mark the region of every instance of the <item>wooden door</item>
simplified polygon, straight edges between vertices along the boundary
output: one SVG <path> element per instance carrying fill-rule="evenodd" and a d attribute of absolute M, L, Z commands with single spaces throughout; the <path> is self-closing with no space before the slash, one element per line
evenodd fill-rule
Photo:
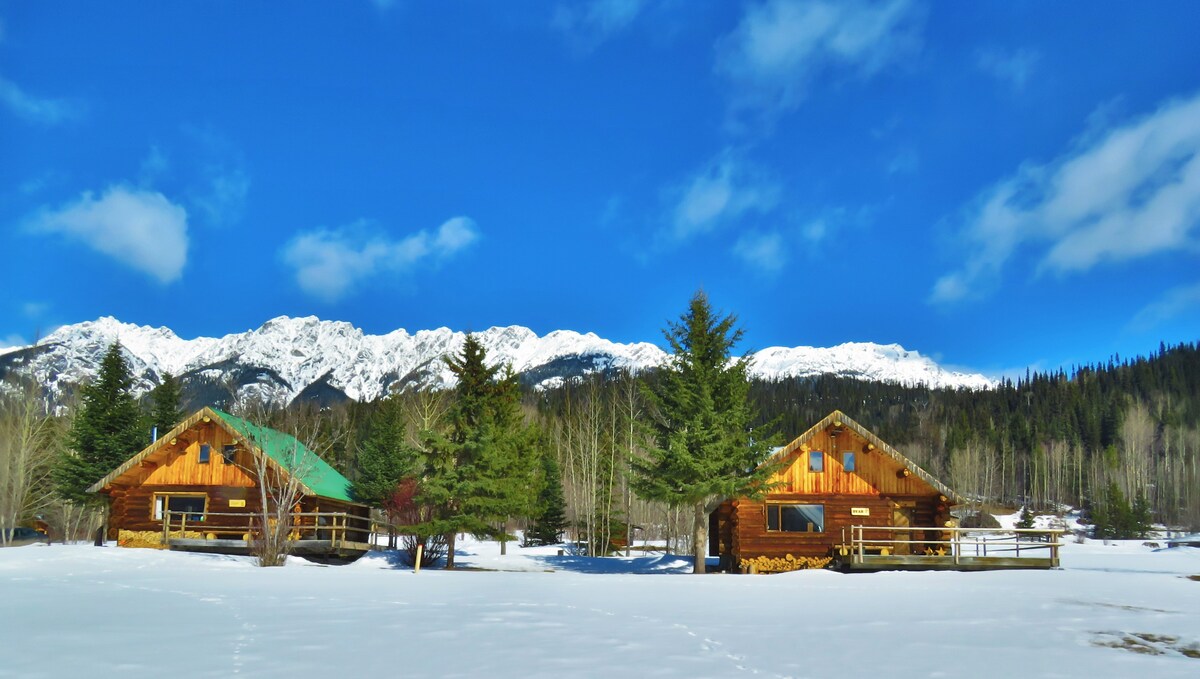
<path fill-rule="evenodd" d="M 910 531 L 902 530 L 893 531 L 894 547 L 894 554 L 901 555 L 907 555 L 911 553 L 911 545 L 904 541 L 912 540 Z M 911 526 L 913 517 L 914 509 L 906 507 L 897 507 L 893 509 L 893 526 L 897 528 L 907 528 Z"/>

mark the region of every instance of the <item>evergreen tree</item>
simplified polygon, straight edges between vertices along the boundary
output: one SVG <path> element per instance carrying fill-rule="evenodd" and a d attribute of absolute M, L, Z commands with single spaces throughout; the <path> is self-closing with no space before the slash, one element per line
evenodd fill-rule
<path fill-rule="evenodd" d="M 157 428 L 157 434 L 161 436 L 167 433 L 184 419 L 184 413 L 181 404 L 181 389 L 178 381 L 171 373 L 167 372 L 162 375 L 161 383 L 150 392 L 151 410 L 151 425 Z"/>
<path fill-rule="evenodd" d="M 1131 509 L 1130 516 L 1130 538 L 1143 538 L 1147 537 L 1153 528 L 1153 524 L 1149 502 L 1143 493 L 1139 492 L 1136 497 Z"/>
<path fill-rule="evenodd" d="M 132 379 L 119 343 L 114 343 L 103 358 L 96 382 L 82 388 L 82 401 L 80 409 L 74 418 L 69 435 L 69 449 L 60 459 L 54 474 L 58 494 L 66 501 L 76 505 L 97 504 L 103 500 L 103 496 L 86 493 L 86 489 L 124 462 L 149 443 L 148 432 L 140 409 L 131 392 Z"/>
<path fill-rule="evenodd" d="M 531 508 L 535 457 L 532 453 L 534 432 L 522 424 L 519 384 L 512 369 L 486 365 L 486 351 L 474 335 L 468 335 L 460 355 L 445 358 L 446 364 L 458 379 L 453 402 L 446 415 L 446 434 L 432 436 L 420 496 L 425 505 L 438 508 L 434 522 L 448 543 L 447 568 L 453 568 L 455 539 L 458 532 L 498 536 L 504 542 L 508 536 L 494 525 L 513 516 L 527 515 Z"/>
<path fill-rule="evenodd" d="M 559 465 L 550 451 L 544 451 L 542 458 L 542 484 L 537 500 L 535 521 L 526 534 L 526 541 L 532 545 L 551 545 L 561 542 L 562 535 L 567 525 L 566 508 Z"/>
<path fill-rule="evenodd" d="M 418 452 L 407 443 L 404 416 L 400 400 L 397 396 L 393 395 L 384 399 L 369 419 L 367 432 L 356 459 L 356 478 L 351 485 L 355 500 L 380 508 L 395 492 L 402 479 L 417 474 L 419 467 Z"/>
<path fill-rule="evenodd" d="M 705 573 L 709 514 L 726 499 L 741 496 L 760 497 L 768 490 L 766 482 L 777 466 L 762 465 L 774 440 L 765 428 L 752 429 L 758 415 L 749 400 L 748 357 L 731 360 L 731 350 L 743 335 L 732 315 L 717 317 L 703 292 L 697 292 L 678 323 L 670 323 L 664 333 L 673 354 L 646 392 L 654 417 L 652 421 L 654 444 L 645 460 L 634 460 L 634 488 L 644 497 L 693 510 L 694 573 Z"/>
<path fill-rule="evenodd" d="M 1028 505 L 1024 505 L 1022 509 L 1019 519 L 1014 526 L 1019 529 L 1030 529 L 1034 528 L 1035 518 Z"/>

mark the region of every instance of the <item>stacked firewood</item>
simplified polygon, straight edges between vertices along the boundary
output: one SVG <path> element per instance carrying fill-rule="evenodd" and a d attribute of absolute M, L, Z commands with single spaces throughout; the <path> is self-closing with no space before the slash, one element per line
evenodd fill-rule
<path fill-rule="evenodd" d="M 159 549 L 165 548 L 162 538 L 162 531 L 134 531 L 121 529 L 118 535 L 118 545 L 122 547 L 152 548 Z M 170 537 L 199 539 L 204 537 L 203 533 L 191 531 L 172 531 Z"/>
<path fill-rule="evenodd" d="M 817 569 L 824 568 L 832 561 L 832 557 L 797 557 L 789 553 L 782 557 L 773 557 L 761 556 L 749 559 L 741 559 L 739 563 L 742 572 L 757 573 L 784 572 L 805 569 Z"/>

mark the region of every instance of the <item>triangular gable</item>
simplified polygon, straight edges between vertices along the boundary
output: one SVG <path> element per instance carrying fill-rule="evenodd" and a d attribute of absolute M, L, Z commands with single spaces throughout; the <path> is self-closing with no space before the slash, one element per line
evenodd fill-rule
<path fill-rule="evenodd" d="M 302 469 L 298 480 L 306 495 L 317 496 L 352 503 L 349 481 L 316 454 L 290 435 L 237 418 L 215 408 L 205 407 L 180 422 L 177 426 L 88 488 L 88 492 L 98 492 L 105 487 L 196 425 L 207 420 L 217 423 L 231 435 L 245 440 L 247 449 L 256 457 L 266 455 L 271 464 L 290 476 L 294 460 Z"/>
<path fill-rule="evenodd" d="M 883 440 L 839 410 L 834 411 L 791 442 L 776 451 L 763 465 L 781 462 L 821 432 L 830 426 L 838 423 L 849 428 L 873 445 L 878 450 L 886 454 L 943 495 L 947 497 L 952 504 L 961 504 L 965 502 L 964 498 L 917 465 Z"/>

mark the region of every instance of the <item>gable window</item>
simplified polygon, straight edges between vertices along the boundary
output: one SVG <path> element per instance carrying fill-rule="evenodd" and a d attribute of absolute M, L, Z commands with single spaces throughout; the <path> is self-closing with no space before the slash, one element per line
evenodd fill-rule
<path fill-rule="evenodd" d="M 237 446 L 235 445 L 224 445 L 222 452 L 223 460 L 225 464 L 232 464 L 234 463 Z"/>
<path fill-rule="evenodd" d="M 153 516 L 155 520 L 162 520 L 165 512 L 171 512 L 172 521 L 178 520 L 185 516 L 188 521 L 203 521 L 208 497 L 204 494 L 176 494 L 158 493 L 154 495 Z"/>
<path fill-rule="evenodd" d="M 809 472 L 823 472 L 824 463 L 824 455 L 822 451 L 809 451 Z"/>
<path fill-rule="evenodd" d="M 807 504 L 788 504 L 768 503 L 766 507 L 767 530 L 782 532 L 808 532 L 819 533 L 824 532 L 824 506 Z"/>
<path fill-rule="evenodd" d="M 208 444 L 201 444 L 199 448 L 199 458 L 198 462 L 201 464 L 205 464 L 209 463 L 210 458 L 211 446 Z"/>
<path fill-rule="evenodd" d="M 855 453 L 851 451 L 846 451 L 842 453 L 842 463 L 843 467 L 846 472 L 852 472 L 856 471 L 856 462 Z"/>

